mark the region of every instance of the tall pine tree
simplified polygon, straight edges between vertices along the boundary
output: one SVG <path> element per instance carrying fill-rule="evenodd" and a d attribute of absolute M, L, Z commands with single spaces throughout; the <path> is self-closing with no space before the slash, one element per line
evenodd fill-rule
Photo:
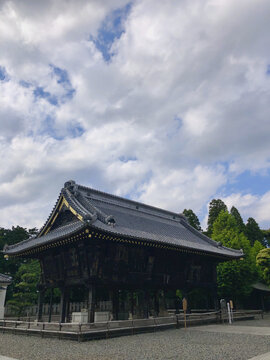
<path fill-rule="evenodd" d="M 245 233 L 245 225 L 241 216 L 237 208 L 233 206 L 232 207 L 230 211 L 230 214 L 233 215 L 236 221 L 239 231 Z"/>
<path fill-rule="evenodd" d="M 264 244 L 264 235 L 262 231 L 260 229 L 258 224 L 255 220 L 255 219 L 251 217 L 247 220 L 246 229 L 246 235 L 250 242 L 252 246 L 254 245 L 255 241 L 259 241 L 263 246 Z"/>
<path fill-rule="evenodd" d="M 212 235 L 213 229 L 213 225 L 215 221 L 218 217 L 221 211 L 227 211 L 227 207 L 225 203 L 220 199 L 214 199 L 210 202 L 209 207 L 208 222 L 207 235 L 210 236 Z"/>
<path fill-rule="evenodd" d="M 200 224 L 200 222 L 198 218 L 194 212 L 190 209 L 184 209 L 183 213 L 187 219 L 189 224 L 197 230 L 200 231 L 202 230 Z"/>

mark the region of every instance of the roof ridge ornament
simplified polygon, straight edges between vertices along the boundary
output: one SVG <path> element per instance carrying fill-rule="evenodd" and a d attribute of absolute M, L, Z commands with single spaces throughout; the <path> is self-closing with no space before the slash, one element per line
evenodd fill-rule
<path fill-rule="evenodd" d="M 110 215 L 105 218 L 105 223 L 114 227 L 116 223 L 115 219 L 113 215 Z"/>
<path fill-rule="evenodd" d="M 77 183 L 73 180 L 70 180 L 64 183 L 64 188 L 69 188 L 71 186 L 76 184 Z"/>
<path fill-rule="evenodd" d="M 91 224 L 95 222 L 97 219 L 97 213 L 92 214 L 94 215 L 87 214 L 83 217 L 83 221 L 87 223 L 87 224 Z"/>
<path fill-rule="evenodd" d="M 74 180 L 70 180 L 66 182 L 65 181 L 64 188 L 68 190 L 76 197 L 78 194 L 78 185 Z"/>

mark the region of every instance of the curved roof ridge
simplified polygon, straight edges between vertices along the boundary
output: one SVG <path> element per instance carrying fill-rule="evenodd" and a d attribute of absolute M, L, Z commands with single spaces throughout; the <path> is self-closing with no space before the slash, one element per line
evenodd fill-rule
<path fill-rule="evenodd" d="M 80 201 L 84 206 L 84 204 L 97 214 L 97 218 L 103 222 L 105 222 L 107 217 L 109 216 L 109 215 L 105 213 L 94 205 L 93 204 L 92 202 L 81 194 L 79 192 L 78 198 L 79 196 Z"/>
<path fill-rule="evenodd" d="M 47 218 L 47 219 L 44 224 L 41 228 L 36 236 L 37 237 L 39 237 L 45 229 L 46 227 L 49 223 L 49 222 L 53 216 L 58 206 L 61 199 L 61 197 L 63 194 L 63 189 L 61 189 L 61 190 L 56 201 L 54 206 L 49 215 Z"/>
<path fill-rule="evenodd" d="M 75 195 L 71 193 L 68 189 L 64 189 L 63 193 L 67 196 L 64 196 L 67 201 L 73 205 L 72 207 L 75 207 L 76 211 L 84 218 L 85 216 L 89 214 L 89 210 L 84 207 L 81 203 L 76 197 Z"/>

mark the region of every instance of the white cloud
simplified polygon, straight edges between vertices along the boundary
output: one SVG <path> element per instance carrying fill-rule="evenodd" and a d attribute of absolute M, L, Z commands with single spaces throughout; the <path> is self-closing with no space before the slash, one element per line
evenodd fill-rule
<path fill-rule="evenodd" d="M 37 225 L 36 211 L 38 203 L 42 203 L 38 218 L 45 219 L 61 186 L 69 178 L 85 184 L 177 211 L 190 208 L 203 216 L 207 202 L 229 184 L 229 180 L 247 170 L 261 174 L 269 169 L 269 138 L 270 134 L 269 109 L 270 77 L 267 73 L 270 50 L 268 43 L 270 2 L 263 0 L 259 3 L 228 0 L 173 1 L 135 0 L 127 17 L 123 22 L 125 31 L 113 42 L 111 50 L 115 55 L 106 63 L 100 51 L 91 39 L 96 38 L 105 19 L 115 10 L 126 5 L 128 1 L 121 0 L 105 1 L 56 1 L 43 2 L 14 0 L 2 2 L 0 6 L 0 66 L 5 67 L 10 81 L 0 81 L 0 154 L 1 158 L 0 193 L 2 227 L 19 223 L 25 226 Z M 243 195 L 242 188 L 238 195 L 227 196 L 226 201 L 237 201 L 247 216 L 253 216 L 264 224 L 270 221 L 270 211 L 266 212 L 268 195 Z M 69 98 L 65 98 L 67 90 L 53 73 L 52 65 L 66 71 L 74 92 Z M 34 90 L 40 87 L 47 95 L 37 97 Z M 51 97 L 58 100 L 58 107 L 54 104 Z"/>
<path fill-rule="evenodd" d="M 153 174 L 150 181 L 142 186 L 140 200 L 178 212 L 182 212 L 186 208 L 190 208 L 199 213 L 202 207 L 202 204 L 206 203 L 211 195 L 216 192 L 219 187 L 226 183 L 226 178 L 224 174 L 224 169 L 220 167 L 214 168 L 203 167 L 199 165 L 192 169 L 184 169 L 171 171 L 169 172 L 160 170 Z"/>
<path fill-rule="evenodd" d="M 239 210 L 245 221 L 250 217 L 252 217 L 264 228 L 269 228 L 269 223 L 270 201 L 270 191 L 267 192 L 260 196 L 256 195 L 248 194 L 235 193 L 229 196 L 222 199 L 226 204 L 229 209 L 234 206 Z"/>

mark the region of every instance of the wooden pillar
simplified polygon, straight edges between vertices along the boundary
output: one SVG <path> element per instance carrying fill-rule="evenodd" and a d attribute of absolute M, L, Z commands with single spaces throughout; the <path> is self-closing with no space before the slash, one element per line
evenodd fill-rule
<path fill-rule="evenodd" d="M 179 296 L 178 298 L 176 291 L 175 294 L 175 301 L 174 299 L 175 305 L 175 313 L 178 314 L 180 313 L 180 301 Z"/>
<path fill-rule="evenodd" d="M 206 298 L 206 310 L 208 313 L 209 309 L 209 296 L 207 293 Z"/>
<path fill-rule="evenodd" d="M 214 307 L 214 310 L 217 311 L 219 310 L 218 297 L 217 290 L 217 286 L 214 286 L 213 290 L 212 288 L 212 295 Z"/>
<path fill-rule="evenodd" d="M 112 300 L 113 316 L 113 320 L 118 320 L 119 314 L 119 291 L 118 289 L 114 289 L 113 291 L 112 289 Z"/>
<path fill-rule="evenodd" d="M 155 316 L 158 317 L 159 313 L 159 291 L 157 291 L 159 290 L 155 291 L 154 300 L 154 306 L 155 312 Z"/>
<path fill-rule="evenodd" d="M 67 297 L 67 293 L 66 288 L 61 288 L 61 292 L 60 309 L 60 321 L 61 323 L 65 323 L 66 319 L 66 309 Z"/>
<path fill-rule="evenodd" d="M 96 296 L 96 288 L 94 284 L 90 284 L 92 285 L 89 285 L 88 298 L 88 322 L 93 323 L 94 323 L 95 310 Z"/>
<path fill-rule="evenodd" d="M 166 296 L 166 291 L 164 288 L 162 291 L 162 305 L 164 313 L 167 311 L 167 307 Z"/>
<path fill-rule="evenodd" d="M 262 311 L 265 311 L 264 298 L 263 293 L 264 292 L 260 291 L 261 303 Z"/>
<path fill-rule="evenodd" d="M 69 316 L 70 310 L 69 312 L 70 302 L 70 293 L 69 288 L 66 294 L 66 322 L 69 322 Z"/>
<path fill-rule="evenodd" d="M 50 291 L 50 296 L 49 311 L 48 318 L 48 322 L 51 322 L 52 312 L 52 307 L 53 303 L 52 305 L 53 295 L 53 288 L 51 288 Z"/>
<path fill-rule="evenodd" d="M 45 290 L 43 289 L 41 290 L 39 290 L 38 299 L 38 306 L 37 319 L 38 321 L 42 321 L 43 308 L 44 296 Z"/>
<path fill-rule="evenodd" d="M 134 292 L 132 291 L 129 292 L 130 298 L 130 309 L 131 319 L 133 318 L 134 312 Z"/>
<path fill-rule="evenodd" d="M 144 300 L 143 298 L 144 303 L 143 305 L 144 315 L 143 313 L 144 318 L 149 318 L 149 292 L 148 290 L 144 290 Z"/>

